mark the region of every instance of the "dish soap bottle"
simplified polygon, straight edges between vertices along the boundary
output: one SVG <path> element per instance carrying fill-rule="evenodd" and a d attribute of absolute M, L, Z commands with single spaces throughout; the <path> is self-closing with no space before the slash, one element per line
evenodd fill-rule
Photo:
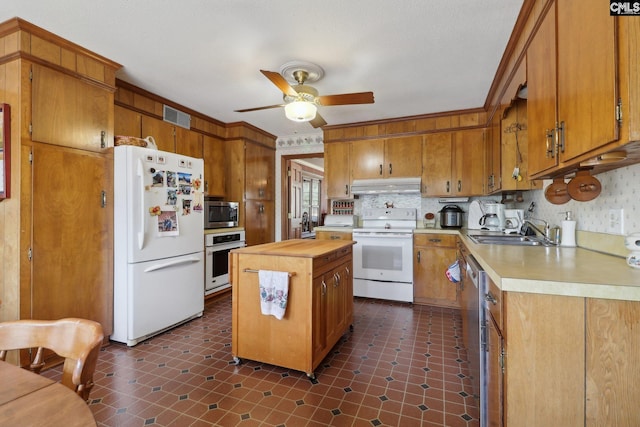
<path fill-rule="evenodd" d="M 567 211 L 563 213 L 567 214 L 565 218 L 561 224 L 562 229 L 561 236 L 561 246 L 568 247 L 576 247 L 576 240 L 575 236 L 576 230 L 576 221 L 573 219 L 571 211 Z"/>

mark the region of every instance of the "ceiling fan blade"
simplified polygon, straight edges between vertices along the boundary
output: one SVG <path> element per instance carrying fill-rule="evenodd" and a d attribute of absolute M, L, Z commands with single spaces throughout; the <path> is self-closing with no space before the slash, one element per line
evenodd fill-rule
<path fill-rule="evenodd" d="M 358 93 L 353 93 L 333 95 L 319 96 L 318 99 L 320 105 L 325 106 L 339 105 L 360 104 L 374 103 L 374 97 L 373 92 L 362 92 Z"/>
<path fill-rule="evenodd" d="M 277 105 L 273 105 L 260 107 L 250 108 L 248 109 L 234 110 L 234 112 L 246 112 L 262 110 L 276 108 L 280 107 L 284 107 L 285 104 L 279 104 Z"/>
<path fill-rule="evenodd" d="M 327 123 L 322 117 L 319 113 L 316 112 L 316 117 L 309 122 L 314 128 L 324 127 L 323 126 L 327 125 Z"/>
<path fill-rule="evenodd" d="M 259 71 L 264 75 L 273 83 L 285 94 L 294 97 L 298 96 L 298 93 L 293 89 L 282 75 L 276 72 L 269 71 L 263 70 Z"/>

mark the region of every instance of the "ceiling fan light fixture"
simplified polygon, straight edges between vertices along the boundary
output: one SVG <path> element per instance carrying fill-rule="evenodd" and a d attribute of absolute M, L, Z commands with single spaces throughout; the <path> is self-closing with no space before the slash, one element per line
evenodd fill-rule
<path fill-rule="evenodd" d="M 284 108 L 286 117 L 290 120 L 298 122 L 307 122 L 312 120 L 315 118 L 317 110 L 317 106 L 311 102 L 301 101 L 294 101 L 287 104 Z"/>

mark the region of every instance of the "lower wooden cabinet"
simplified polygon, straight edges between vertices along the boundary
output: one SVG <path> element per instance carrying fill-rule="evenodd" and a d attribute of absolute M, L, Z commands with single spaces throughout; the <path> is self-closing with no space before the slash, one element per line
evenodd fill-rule
<path fill-rule="evenodd" d="M 454 307 L 459 307 L 459 292 L 457 284 L 450 282 L 445 275 L 448 266 L 456 260 L 457 255 L 456 234 L 449 234 L 415 233 L 414 238 L 414 303 Z"/>
<path fill-rule="evenodd" d="M 490 282 L 497 303 L 491 305 L 486 327 L 488 366 L 487 372 L 488 394 L 488 425 L 494 427 L 504 426 L 533 427 L 554 425 L 571 427 L 615 425 L 629 427 L 640 425 L 640 414 L 636 399 L 640 377 L 640 334 L 640 301 L 627 301 L 515 292 L 501 292 Z"/>

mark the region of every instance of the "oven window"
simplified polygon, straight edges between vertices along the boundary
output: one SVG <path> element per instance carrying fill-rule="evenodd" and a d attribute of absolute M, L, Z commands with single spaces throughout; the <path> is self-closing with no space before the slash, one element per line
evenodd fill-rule
<path fill-rule="evenodd" d="M 362 248 L 362 267 L 366 269 L 391 270 L 402 271 L 402 247 L 369 246 L 365 245 Z"/>
<path fill-rule="evenodd" d="M 212 277 L 214 278 L 228 273 L 228 255 L 231 249 L 222 250 L 216 251 L 212 253 Z"/>

